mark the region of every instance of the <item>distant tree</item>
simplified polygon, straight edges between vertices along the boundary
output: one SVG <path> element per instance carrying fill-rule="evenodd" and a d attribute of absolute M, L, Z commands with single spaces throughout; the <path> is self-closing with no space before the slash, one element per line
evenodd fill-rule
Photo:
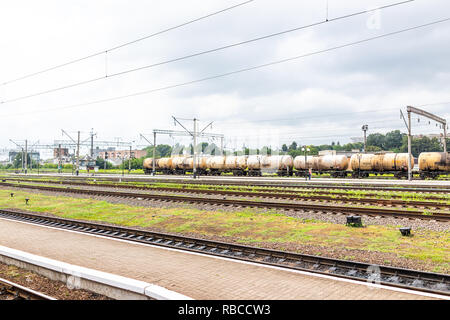
<path fill-rule="evenodd" d="M 384 135 L 379 133 L 374 133 L 376 134 L 370 134 L 367 138 L 367 146 L 374 146 L 378 147 L 382 149 L 384 148 L 385 141 L 385 137 Z"/>
<path fill-rule="evenodd" d="M 294 142 L 296 141 L 292 142 L 288 149 L 291 150 L 297 150 L 297 146 L 298 146 L 296 142 Z"/>
<path fill-rule="evenodd" d="M 402 135 L 399 130 L 395 130 L 395 131 L 388 132 L 385 137 L 384 148 L 386 150 L 392 150 L 400 148 L 402 145 L 403 138 L 404 134 Z"/>
<path fill-rule="evenodd" d="M 282 150 L 283 152 L 287 152 L 288 150 L 288 148 L 286 144 L 283 144 L 282 146 Z"/>
<path fill-rule="evenodd" d="M 377 146 L 368 146 L 366 151 L 369 152 L 378 152 L 383 150 L 383 149 Z"/>

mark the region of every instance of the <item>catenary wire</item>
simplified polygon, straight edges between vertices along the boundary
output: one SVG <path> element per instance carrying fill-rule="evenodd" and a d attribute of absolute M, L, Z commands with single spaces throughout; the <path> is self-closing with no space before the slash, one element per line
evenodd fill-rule
<path fill-rule="evenodd" d="M 212 49 L 199 52 L 192 54 L 147 65 L 115 73 L 94 78 L 71 84 L 43 91 L 6 100 L 0 102 L 0 104 L 5 104 L 14 102 L 50 93 L 67 89 L 84 85 L 102 80 L 110 79 L 119 76 L 151 68 L 203 55 L 227 49 L 270 38 L 313 27 L 323 24 L 336 21 L 341 20 L 379 10 L 380 10 L 400 5 L 414 1 L 415 0 L 409 0 L 401 2 L 358 12 L 311 24 L 302 26 L 263 36 Z"/>
<path fill-rule="evenodd" d="M 158 35 L 174 30 L 210 17 L 233 9 L 242 6 L 256 0 L 249 0 L 238 4 L 209 14 L 172 27 L 165 29 L 143 37 L 121 44 L 111 48 L 88 55 L 81 58 L 76 59 L 51 67 L 35 72 L 27 74 L 23 76 L 4 82 L 0 84 L 2 86 L 25 79 L 41 74 L 66 66 L 92 58 L 99 55 L 104 54 L 135 43 L 139 42 Z"/>
<path fill-rule="evenodd" d="M 33 113 L 39 113 L 45 111 L 50 111 L 74 108 L 82 106 L 86 106 L 124 99 L 137 96 L 149 94 L 166 90 L 180 87 L 203 82 L 233 75 L 259 69 L 292 61 L 332 51 L 348 47 L 379 39 L 384 38 L 437 24 L 450 21 L 450 18 L 443 19 L 420 25 L 372 37 L 356 41 L 333 47 L 296 56 L 259 65 L 245 68 L 229 72 L 180 83 L 133 93 L 125 95 L 102 99 L 67 106 L 59 107 L 43 110 L 39 110 L 30 112 L 26 112 L 18 114 L 6 114 L 1 116 L 3 117 L 14 116 Z"/>

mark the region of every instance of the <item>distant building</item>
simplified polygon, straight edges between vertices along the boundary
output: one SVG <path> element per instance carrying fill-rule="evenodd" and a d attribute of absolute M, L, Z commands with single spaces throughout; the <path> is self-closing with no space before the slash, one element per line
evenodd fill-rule
<path fill-rule="evenodd" d="M 114 150 L 112 151 L 105 151 L 99 152 L 99 157 L 103 159 L 105 159 L 105 155 L 107 152 L 107 159 L 110 160 L 121 160 L 122 158 L 129 159 L 130 157 L 130 150 Z M 144 150 L 131 150 L 131 158 L 138 158 L 145 157 L 148 151 Z"/>
<path fill-rule="evenodd" d="M 69 155 L 69 149 L 67 148 L 54 148 L 53 151 L 53 157 L 55 158 L 64 157 L 68 157 Z M 60 152 L 61 149 L 61 155 L 59 154 Z"/>
<path fill-rule="evenodd" d="M 326 155 L 336 155 L 336 150 L 321 150 L 323 151 L 319 151 L 318 154 L 319 156 Z"/>
<path fill-rule="evenodd" d="M 22 151 L 10 151 L 8 155 L 8 162 L 13 164 L 14 160 L 18 154 L 22 154 Z M 40 153 L 38 152 L 27 152 L 27 154 L 32 160 L 36 161 L 40 161 Z"/>

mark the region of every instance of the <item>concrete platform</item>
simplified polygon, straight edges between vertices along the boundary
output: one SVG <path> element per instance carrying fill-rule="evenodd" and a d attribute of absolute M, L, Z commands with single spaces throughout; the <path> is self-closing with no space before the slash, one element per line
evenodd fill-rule
<path fill-rule="evenodd" d="M 101 236 L 81 234 L 77 232 L 61 230 L 49 227 L 32 225 L 28 223 L 0 219 L 0 245 L 63 262 L 155 284 L 195 299 L 365 299 L 428 299 L 439 298 L 439 296 L 348 280 L 334 278 L 329 276 L 320 276 L 304 272 L 293 271 L 223 258 L 206 256 L 202 254 L 183 252 L 179 250 L 161 248 L 149 245 L 132 243 L 128 241 L 108 239 Z"/>

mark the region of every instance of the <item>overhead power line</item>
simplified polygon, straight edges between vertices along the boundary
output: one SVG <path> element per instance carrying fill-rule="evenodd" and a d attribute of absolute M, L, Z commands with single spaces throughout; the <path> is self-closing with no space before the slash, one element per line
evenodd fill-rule
<path fill-rule="evenodd" d="M 304 29 L 310 28 L 324 24 L 341 20 L 375 11 L 397 6 L 414 1 L 415 0 L 410 0 L 383 6 L 376 8 L 362 11 L 318 22 L 311 24 L 293 28 L 279 32 L 274 33 L 243 41 L 195 53 L 172 59 L 165 60 L 160 62 L 111 74 L 106 74 L 102 76 L 63 86 L 43 91 L 15 98 L 7 100 L 1 102 L 1 104 L 5 104 L 34 97 L 54 92 L 79 86 L 127 74 L 175 62 L 223 50 L 271 38 Z"/>
<path fill-rule="evenodd" d="M 209 14 L 186 22 L 154 33 L 131 41 L 123 43 L 114 47 L 85 56 L 81 58 L 76 59 L 51 67 L 35 72 L 27 74 L 23 76 L 3 82 L 1 85 L 2 86 L 25 79 L 41 74 L 76 63 L 91 58 L 104 54 L 111 52 L 118 49 L 150 38 L 185 26 L 216 15 L 236 8 L 252 2 L 256 0 L 249 0 L 238 4 Z"/>
<path fill-rule="evenodd" d="M 443 19 L 420 25 L 372 37 L 321 50 L 308 53 L 259 65 L 216 75 L 206 77 L 199 79 L 153 89 L 142 91 L 120 96 L 96 100 L 90 102 L 82 103 L 66 106 L 31 112 L 27 112 L 18 114 L 9 114 L 2 115 L 2 117 L 13 116 L 34 113 L 39 113 L 45 111 L 51 111 L 63 109 L 67 109 L 103 103 L 137 96 L 144 95 L 166 90 L 189 85 L 216 79 L 263 68 L 296 60 L 348 47 L 383 38 L 430 26 L 450 21 L 450 18 Z"/>

